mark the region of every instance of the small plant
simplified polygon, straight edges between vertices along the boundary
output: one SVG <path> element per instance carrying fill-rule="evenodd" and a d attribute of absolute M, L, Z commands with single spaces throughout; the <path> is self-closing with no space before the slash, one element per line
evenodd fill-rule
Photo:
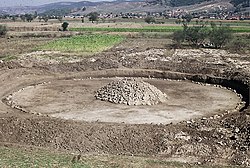
<path fill-rule="evenodd" d="M 67 30 L 69 23 L 67 22 L 63 22 L 61 26 L 62 26 L 62 31 L 67 31 Z"/>
<path fill-rule="evenodd" d="M 0 36 L 5 36 L 7 33 L 7 27 L 4 25 L 0 25 Z"/>

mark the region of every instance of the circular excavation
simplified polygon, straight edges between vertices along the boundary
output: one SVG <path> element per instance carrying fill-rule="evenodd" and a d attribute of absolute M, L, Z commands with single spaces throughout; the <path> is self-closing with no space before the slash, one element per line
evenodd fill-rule
<path fill-rule="evenodd" d="M 7 97 L 9 106 L 21 108 L 24 112 L 35 113 L 60 118 L 93 122 L 97 121 L 102 122 L 111 122 L 135 124 L 141 124 L 150 123 L 157 124 L 161 123 L 166 124 L 178 122 L 225 112 L 225 110 L 234 110 L 241 101 L 240 97 L 232 91 L 222 88 L 209 85 L 201 85 L 187 81 L 178 81 L 155 79 L 131 79 L 121 80 L 124 78 L 98 78 L 96 79 L 83 79 L 61 80 L 57 80 L 50 82 L 26 87 L 14 93 Z M 127 93 L 130 98 L 125 98 Z M 138 86 L 141 91 L 137 91 Z"/>

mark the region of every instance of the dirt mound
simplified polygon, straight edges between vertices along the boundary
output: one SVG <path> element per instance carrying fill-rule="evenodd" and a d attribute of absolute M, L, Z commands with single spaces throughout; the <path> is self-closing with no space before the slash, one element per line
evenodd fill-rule
<path fill-rule="evenodd" d="M 148 83 L 141 81 L 133 79 L 121 79 L 123 80 L 114 81 L 103 87 L 98 90 L 95 95 L 96 98 L 101 100 L 108 101 L 114 103 L 124 104 L 131 105 L 154 105 L 166 101 L 166 95 L 154 86 Z"/>

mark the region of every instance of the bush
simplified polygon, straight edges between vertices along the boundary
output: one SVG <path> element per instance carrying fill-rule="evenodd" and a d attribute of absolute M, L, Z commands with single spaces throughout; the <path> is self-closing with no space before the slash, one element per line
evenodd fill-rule
<path fill-rule="evenodd" d="M 90 20 L 93 24 L 93 22 L 98 20 L 98 18 L 99 14 L 96 12 L 92 12 L 88 14 L 89 18 L 89 22 Z"/>
<path fill-rule="evenodd" d="M 5 36 L 7 33 L 7 27 L 4 25 L 0 25 L 0 36 Z"/>
<path fill-rule="evenodd" d="M 63 22 L 62 25 L 63 31 L 67 31 L 67 30 L 69 23 L 67 22 Z"/>
<path fill-rule="evenodd" d="M 177 30 L 179 31 L 175 31 L 172 36 L 172 40 L 174 41 L 174 45 L 178 48 L 182 47 L 181 46 L 181 44 L 185 39 L 185 35 L 183 30 Z"/>
<path fill-rule="evenodd" d="M 228 50 L 231 52 L 236 53 L 247 53 L 248 50 L 249 52 L 249 41 L 246 36 L 245 38 L 243 37 L 235 37 L 227 43 L 226 48 Z"/>
<path fill-rule="evenodd" d="M 151 17 L 149 16 L 144 19 L 146 23 L 150 24 L 151 23 L 155 23 L 156 22 L 154 17 Z"/>
<path fill-rule="evenodd" d="M 223 27 L 225 26 L 215 27 L 217 26 L 213 27 L 209 35 L 209 38 L 210 42 L 214 48 L 220 48 L 226 44 L 232 37 L 232 32 L 230 28 L 228 27 Z"/>

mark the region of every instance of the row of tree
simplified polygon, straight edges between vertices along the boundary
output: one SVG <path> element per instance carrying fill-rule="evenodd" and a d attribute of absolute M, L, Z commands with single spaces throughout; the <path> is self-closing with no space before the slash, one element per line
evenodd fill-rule
<path fill-rule="evenodd" d="M 220 48 L 226 44 L 232 37 L 232 33 L 233 33 L 230 27 L 221 25 L 217 26 L 215 23 L 211 22 L 211 26 L 207 26 L 203 24 L 202 25 L 188 26 L 188 24 L 183 24 L 183 30 L 180 30 L 173 33 L 173 42 L 174 40 L 176 46 L 179 47 L 184 43 L 186 42 L 192 45 L 192 46 L 201 47 L 199 46 L 214 48 Z"/>

